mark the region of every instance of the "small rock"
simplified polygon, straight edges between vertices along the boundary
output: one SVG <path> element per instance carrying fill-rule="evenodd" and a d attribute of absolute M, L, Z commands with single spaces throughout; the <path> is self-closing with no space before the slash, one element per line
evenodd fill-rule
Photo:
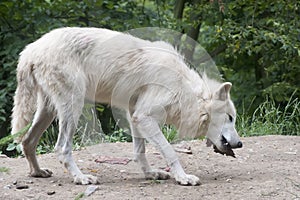
<path fill-rule="evenodd" d="M 58 186 L 62 186 L 62 184 L 60 183 L 58 183 Z"/>
<path fill-rule="evenodd" d="M 15 180 L 14 182 L 13 180 L 13 185 L 16 185 L 17 184 L 17 180 Z"/>
<path fill-rule="evenodd" d="M 12 185 L 6 185 L 2 188 L 7 189 L 11 189 L 12 187 Z"/>
<path fill-rule="evenodd" d="M 55 191 L 49 191 L 48 190 L 47 195 L 51 195 L 55 194 Z"/>
<path fill-rule="evenodd" d="M 227 181 L 225 182 L 229 182 L 233 179 L 229 178 L 225 180 Z"/>
<path fill-rule="evenodd" d="M 84 196 L 89 196 L 95 192 L 98 188 L 98 186 L 94 185 L 90 185 L 90 187 L 89 185 L 84 193 Z"/>
<path fill-rule="evenodd" d="M 17 184 L 16 187 L 16 189 L 20 189 L 18 190 L 24 189 L 28 189 L 29 187 L 30 186 L 26 185 Z"/>

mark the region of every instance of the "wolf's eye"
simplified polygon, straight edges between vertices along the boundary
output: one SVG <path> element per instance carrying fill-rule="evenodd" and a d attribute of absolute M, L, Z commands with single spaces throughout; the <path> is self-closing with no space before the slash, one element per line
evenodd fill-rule
<path fill-rule="evenodd" d="M 233 122 L 233 117 L 232 116 L 228 114 L 229 120 L 231 122 Z"/>

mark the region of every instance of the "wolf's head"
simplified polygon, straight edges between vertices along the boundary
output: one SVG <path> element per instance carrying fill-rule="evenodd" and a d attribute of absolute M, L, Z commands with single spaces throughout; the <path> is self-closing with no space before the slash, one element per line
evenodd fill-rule
<path fill-rule="evenodd" d="M 242 143 L 235 128 L 236 117 L 236 113 L 234 105 L 230 98 L 230 91 L 232 84 L 228 82 L 225 82 L 220 85 L 218 89 L 214 92 L 212 96 L 212 100 L 210 106 L 210 121 L 208 129 L 207 136 L 208 145 L 213 144 L 215 152 L 232 156 L 234 157 L 234 152 L 231 150 L 235 148 L 242 148 Z"/>

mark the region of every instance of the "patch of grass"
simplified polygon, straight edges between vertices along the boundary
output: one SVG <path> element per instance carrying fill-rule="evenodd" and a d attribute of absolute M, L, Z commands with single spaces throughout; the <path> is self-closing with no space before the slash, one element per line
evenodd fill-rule
<path fill-rule="evenodd" d="M 18 132 L 12 135 L 9 135 L 5 137 L 0 140 L 0 149 L 3 149 L 5 146 L 6 151 L 8 152 L 12 152 L 12 156 L 17 156 L 21 154 L 22 153 L 21 146 L 21 145 L 14 142 L 14 138 L 15 139 L 19 137 L 23 137 L 24 134 L 30 129 L 31 125 L 31 123 L 30 123 Z M 2 151 L 1 152 L 2 154 Z"/>
<path fill-rule="evenodd" d="M 109 142 L 113 143 L 118 142 L 131 142 L 132 140 L 132 139 L 131 135 L 130 135 L 126 133 L 128 131 L 124 131 L 121 127 L 120 129 L 116 130 L 110 135 L 106 135 L 105 138 L 105 142 Z"/>
<path fill-rule="evenodd" d="M 8 145 L 9 144 L 14 142 L 12 141 L 16 138 L 21 137 L 28 131 L 31 126 L 31 123 L 30 123 L 18 132 L 13 135 L 9 135 L 5 137 L 0 140 L 0 148 L 1 148 Z"/>
<path fill-rule="evenodd" d="M 177 132 L 178 133 L 175 127 L 173 126 L 164 125 L 162 128 L 162 131 L 164 135 L 168 141 L 169 142 L 171 143 L 176 141 L 177 139 L 178 141 L 178 136 Z"/>
<path fill-rule="evenodd" d="M 80 193 L 76 196 L 74 200 L 79 200 L 83 198 L 84 197 L 84 193 L 82 193 L 84 192 Z"/>
<path fill-rule="evenodd" d="M 57 140 L 58 134 L 58 124 L 56 121 L 51 124 L 42 136 L 37 147 L 37 154 L 43 154 L 53 152 L 54 147 Z"/>
<path fill-rule="evenodd" d="M 294 98 L 293 95 L 290 98 L 290 99 L 286 105 L 277 105 L 273 98 L 266 98 L 264 102 L 261 103 L 251 116 L 244 113 L 237 118 L 237 129 L 239 133 L 243 136 L 251 136 L 270 135 L 274 134 L 283 135 L 296 135 L 300 136 L 300 102 L 298 98 Z"/>
<path fill-rule="evenodd" d="M 1 172 L 4 173 L 8 173 L 9 172 L 9 168 L 5 167 L 0 167 L 0 174 Z"/>

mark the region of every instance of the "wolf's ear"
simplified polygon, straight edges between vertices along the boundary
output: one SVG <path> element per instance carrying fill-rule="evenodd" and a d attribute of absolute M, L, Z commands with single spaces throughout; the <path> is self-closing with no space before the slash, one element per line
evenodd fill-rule
<path fill-rule="evenodd" d="M 229 95 L 232 84 L 229 82 L 224 82 L 226 83 L 222 83 L 218 90 L 216 91 L 214 95 L 214 99 L 225 101 L 226 100 L 229 98 Z"/>

